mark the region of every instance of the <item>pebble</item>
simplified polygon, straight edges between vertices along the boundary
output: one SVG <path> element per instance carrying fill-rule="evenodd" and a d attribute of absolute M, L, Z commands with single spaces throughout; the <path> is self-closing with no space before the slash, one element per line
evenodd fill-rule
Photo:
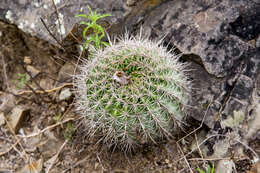
<path fill-rule="evenodd" d="M 39 74 L 40 72 L 40 70 L 38 70 L 34 67 L 30 65 L 27 65 L 26 68 L 27 71 L 31 74 L 32 78 L 33 78 Z"/>
<path fill-rule="evenodd" d="M 23 122 L 29 114 L 29 109 L 26 109 L 20 106 L 15 106 L 17 107 L 14 107 L 8 117 L 10 124 L 15 133 L 19 132 L 18 131 L 21 127 Z"/>
<path fill-rule="evenodd" d="M 76 66 L 69 62 L 66 62 L 65 65 L 62 66 L 59 72 L 58 77 L 59 84 L 61 84 L 63 82 L 72 82 L 72 76 L 74 72 L 75 67 Z"/>
<path fill-rule="evenodd" d="M 137 0 L 127 0 L 126 5 L 130 7 L 130 6 L 134 6 L 136 4 Z"/>
<path fill-rule="evenodd" d="M 71 96 L 72 94 L 69 88 L 65 88 L 61 90 L 63 91 L 60 92 L 59 99 L 60 101 L 64 100 L 68 100 Z"/>
<path fill-rule="evenodd" d="M 216 168 L 216 172 L 218 173 L 222 172 L 223 173 L 232 173 L 232 169 L 234 164 L 232 160 L 220 160 L 217 165 Z"/>
<path fill-rule="evenodd" d="M 28 65 L 30 65 L 32 62 L 31 58 L 29 56 L 25 56 L 24 59 L 24 63 Z"/>

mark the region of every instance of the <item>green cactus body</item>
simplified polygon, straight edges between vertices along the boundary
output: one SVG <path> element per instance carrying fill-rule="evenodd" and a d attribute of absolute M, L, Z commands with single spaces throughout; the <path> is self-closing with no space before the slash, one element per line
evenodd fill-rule
<path fill-rule="evenodd" d="M 159 43 L 155 43 L 147 39 L 129 38 L 127 36 L 103 50 L 97 50 L 91 54 L 91 59 L 80 67 L 81 71 L 79 75 L 75 75 L 76 98 L 76 107 L 80 114 L 84 116 L 83 124 L 87 129 L 89 135 L 93 135 L 102 134 L 101 141 L 111 146 L 116 146 L 125 151 L 132 149 L 138 145 L 149 142 L 156 142 L 161 138 L 170 137 L 172 132 L 182 123 L 185 115 L 184 111 L 188 98 L 189 82 L 185 74 L 185 70 L 186 64 L 178 62 L 178 56 L 172 54 L 164 47 Z"/>

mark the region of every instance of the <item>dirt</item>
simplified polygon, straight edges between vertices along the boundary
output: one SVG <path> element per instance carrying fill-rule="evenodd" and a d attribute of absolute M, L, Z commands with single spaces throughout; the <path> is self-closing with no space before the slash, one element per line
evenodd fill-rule
<path fill-rule="evenodd" d="M 195 139 L 194 133 L 177 144 L 177 140 L 184 136 L 189 132 L 199 126 L 199 122 L 195 123 L 179 136 L 169 141 L 162 141 L 159 145 L 148 144 L 130 154 L 126 154 L 116 150 L 112 151 L 108 149 L 103 144 L 96 144 L 97 139 L 88 139 L 83 137 L 76 128 L 78 115 L 73 111 L 73 97 L 67 100 L 60 101 L 58 98 L 61 89 L 68 87 L 72 89 L 71 78 L 62 78 L 59 74 L 62 67 L 69 62 L 73 64 L 77 61 L 76 56 L 46 42 L 22 32 L 16 26 L 0 22 L 0 61 L 1 66 L 0 71 L 1 72 L 0 85 L 1 107 L 7 120 L 12 107 L 8 107 L 9 104 L 15 106 L 20 105 L 30 110 L 30 114 L 22 123 L 23 132 L 13 133 L 6 120 L 5 125 L 0 125 L 0 172 L 13 172 L 20 171 L 26 165 L 38 167 L 41 172 L 71 172 L 75 173 L 86 172 L 113 172 L 117 173 L 138 172 L 162 172 L 166 173 L 179 172 L 196 172 L 197 168 L 207 167 L 207 164 L 214 163 L 215 160 L 209 161 L 201 158 L 197 151 L 187 155 L 185 155 L 191 151 L 190 146 Z M 250 163 L 248 159 L 235 161 L 239 172 L 243 172 L 250 169 Z M 257 149 L 259 155 L 259 143 L 252 143 L 252 147 Z M 40 159 L 43 159 L 43 167 L 35 162 Z M 35 71 L 31 72 L 26 68 L 29 64 Z M 34 136 L 25 138 L 21 135 L 28 135 L 36 133 Z M 8 99 L 8 104 L 4 105 L 4 98 Z"/>

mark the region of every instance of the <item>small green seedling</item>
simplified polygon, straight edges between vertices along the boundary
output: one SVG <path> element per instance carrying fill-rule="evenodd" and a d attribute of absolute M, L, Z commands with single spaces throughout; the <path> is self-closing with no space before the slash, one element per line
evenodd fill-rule
<path fill-rule="evenodd" d="M 61 122 L 62 118 L 62 114 L 57 114 L 52 118 L 57 122 Z"/>
<path fill-rule="evenodd" d="M 208 173 L 215 173 L 214 164 L 213 164 L 211 169 L 210 165 L 208 165 L 207 172 Z M 207 173 L 205 171 L 199 168 L 197 169 L 199 172 L 200 173 Z"/>
<path fill-rule="evenodd" d="M 14 81 L 17 82 L 18 80 L 17 89 L 21 89 L 22 87 L 26 85 L 26 84 L 29 80 L 27 76 L 25 75 L 27 74 L 18 73 L 19 79 Z"/>
<path fill-rule="evenodd" d="M 101 45 L 107 46 L 110 44 L 108 43 L 100 40 L 105 36 L 105 32 L 104 29 L 101 25 L 97 24 L 97 21 L 102 18 L 109 16 L 111 16 L 111 14 L 102 14 L 104 15 L 97 14 L 96 10 L 93 12 L 91 8 L 88 6 L 90 13 L 89 15 L 81 14 L 80 14 L 75 17 L 83 17 L 89 20 L 87 21 L 81 21 L 80 24 L 85 25 L 87 25 L 86 26 L 83 31 L 83 38 L 86 39 L 86 40 L 83 46 L 83 50 L 85 50 L 89 43 L 94 42 L 94 47 L 99 49 L 100 47 L 101 49 Z M 91 28 L 93 31 L 93 33 L 88 36 L 87 35 L 87 30 L 88 32 Z"/>
<path fill-rule="evenodd" d="M 70 123 L 68 123 L 65 130 L 63 134 L 64 134 L 65 139 L 68 140 L 72 139 L 73 134 L 75 130 L 74 125 Z"/>

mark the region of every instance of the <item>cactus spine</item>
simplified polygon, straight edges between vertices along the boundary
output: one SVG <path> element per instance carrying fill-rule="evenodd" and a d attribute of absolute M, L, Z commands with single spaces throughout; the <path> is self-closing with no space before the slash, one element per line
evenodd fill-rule
<path fill-rule="evenodd" d="M 80 74 L 75 75 L 74 83 L 76 90 L 76 109 L 84 118 L 82 123 L 90 136 L 101 134 L 101 141 L 110 147 L 115 146 L 125 151 L 130 150 L 143 143 L 152 142 L 156 143 L 161 138 L 170 137 L 172 132 L 183 122 L 185 116 L 184 111 L 188 100 L 189 80 L 185 74 L 186 64 L 178 62 L 178 57 L 170 52 L 158 42 L 156 43 L 147 39 L 138 38 L 126 36 L 115 43 L 111 43 L 111 46 L 107 47 L 103 50 L 96 50 L 91 55 L 91 59 L 80 67 Z"/>

